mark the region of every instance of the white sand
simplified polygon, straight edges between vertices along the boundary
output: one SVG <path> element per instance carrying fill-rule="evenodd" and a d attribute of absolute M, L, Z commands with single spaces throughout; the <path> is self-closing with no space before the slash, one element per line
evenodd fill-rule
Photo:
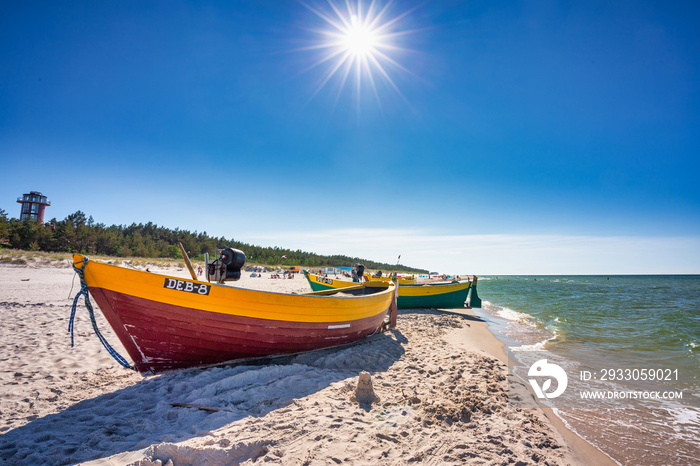
<path fill-rule="evenodd" d="M 234 366 L 184 370 L 146 377 L 122 368 L 105 351 L 94 334 L 84 305 L 78 308 L 74 348 L 67 330 L 72 301 L 68 297 L 74 275 L 72 269 L 33 264 L 26 266 L 0 266 L 0 346 L 3 365 L 0 371 L 0 457 L 4 464 L 167 464 L 181 465 L 248 464 L 259 461 L 281 464 L 467 464 L 562 464 L 607 461 L 604 456 L 563 429 L 556 429 L 540 412 L 515 409 L 507 403 L 506 370 L 499 343 L 469 311 L 449 312 L 418 310 L 400 311 L 397 329 L 350 346 L 279 359 L 264 365 Z M 236 286 L 288 292 L 305 292 L 311 290 L 301 274 L 292 280 L 249 277 L 246 272 Z M 377 401 L 371 405 L 360 405 L 353 396 L 361 371 L 370 372 Z M 98 327 L 121 356 L 128 356 L 101 314 L 97 315 Z M 172 406 L 174 402 L 218 409 L 218 411 Z M 188 278 L 187 271 L 170 269 L 165 273 Z M 71 297 L 79 290 L 77 277 Z"/>

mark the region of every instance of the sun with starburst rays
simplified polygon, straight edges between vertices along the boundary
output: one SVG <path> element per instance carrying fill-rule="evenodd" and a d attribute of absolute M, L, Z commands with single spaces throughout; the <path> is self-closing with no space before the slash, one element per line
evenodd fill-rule
<path fill-rule="evenodd" d="M 379 83 L 386 84 L 405 101 L 406 100 L 391 73 L 412 73 L 394 58 L 398 53 L 409 51 L 400 42 L 413 31 L 401 29 L 401 22 L 412 10 L 395 15 L 391 13 L 392 1 L 381 5 L 379 1 L 344 0 L 342 4 L 335 0 L 327 0 L 327 5 L 318 7 L 302 2 L 304 6 L 323 21 L 323 28 L 310 30 L 316 35 L 315 44 L 303 49 L 320 52 L 320 57 L 307 70 L 314 68 L 323 68 L 322 77 L 311 98 L 315 97 L 331 80 L 338 80 L 338 91 L 339 95 L 347 86 L 353 88 L 359 103 L 360 95 L 367 90 L 372 92 L 380 106 Z"/>

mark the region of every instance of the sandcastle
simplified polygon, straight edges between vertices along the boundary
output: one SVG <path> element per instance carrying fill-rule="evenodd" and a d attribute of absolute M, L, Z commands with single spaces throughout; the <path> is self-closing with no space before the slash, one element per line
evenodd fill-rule
<path fill-rule="evenodd" d="M 362 404 L 371 404 L 379 399 L 374 392 L 373 387 L 371 376 L 368 372 L 362 371 L 359 376 L 358 381 L 357 387 L 355 393 L 355 400 Z"/>

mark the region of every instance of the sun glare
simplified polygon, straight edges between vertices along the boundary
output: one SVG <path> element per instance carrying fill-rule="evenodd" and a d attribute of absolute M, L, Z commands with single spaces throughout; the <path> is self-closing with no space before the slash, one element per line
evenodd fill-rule
<path fill-rule="evenodd" d="M 352 19 L 352 24 L 345 32 L 344 36 L 342 39 L 342 46 L 353 55 L 357 57 L 363 58 L 375 52 L 375 45 L 377 45 L 377 36 L 374 31 L 370 29 L 367 25 L 358 22 L 357 18 L 355 15 Z"/>
<path fill-rule="evenodd" d="M 377 0 L 364 3 L 360 0 L 345 0 L 343 4 L 336 4 L 334 0 L 327 0 L 328 7 L 322 9 L 304 3 L 304 6 L 324 21 L 324 28 L 311 30 L 318 36 L 314 45 L 303 49 L 320 52 L 320 56 L 314 64 L 306 70 L 318 67 L 324 69 L 321 80 L 312 97 L 318 94 L 332 79 L 339 80 L 339 94 L 350 81 L 358 101 L 364 89 L 370 90 L 381 105 L 380 93 L 380 82 L 386 84 L 402 98 L 406 100 L 392 77 L 392 73 L 401 72 L 410 73 L 407 69 L 397 62 L 396 57 L 399 53 L 408 51 L 400 46 L 400 40 L 413 31 L 399 30 L 399 22 L 408 15 L 410 10 L 397 16 L 390 15 L 391 2 L 381 6 Z"/>

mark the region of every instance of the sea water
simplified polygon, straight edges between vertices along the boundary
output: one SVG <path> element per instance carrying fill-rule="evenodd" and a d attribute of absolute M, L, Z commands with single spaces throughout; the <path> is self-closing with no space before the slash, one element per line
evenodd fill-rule
<path fill-rule="evenodd" d="M 556 361 L 568 374 L 567 396 L 578 401 L 563 406 L 551 405 L 568 426 L 621 464 L 698 464 L 700 460 L 700 276 L 665 276 L 480 276 L 478 290 L 484 306 L 474 312 L 489 322 L 490 330 L 505 343 L 513 368 L 519 361 L 527 366 L 534 360 Z M 583 391 L 599 391 L 612 399 L 581 399 Z M 520 374 L 526 387 L 528 374 Z"/>

